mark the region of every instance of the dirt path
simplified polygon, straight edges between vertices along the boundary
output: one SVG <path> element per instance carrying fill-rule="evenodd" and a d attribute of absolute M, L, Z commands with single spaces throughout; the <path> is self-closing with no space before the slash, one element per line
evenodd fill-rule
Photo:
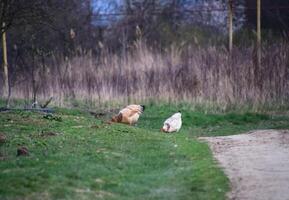
<path fill-rule="evenodd" d="M 212 137 L 200 138 L 207 141 L 208 141 L 216 159 L 224 169 L 231 182 L 231 191 L 228 195 L 228 199 L 235 200 L 289 200 L 289 131 L 261 130 L 245 134 L 220 137 Z"/>

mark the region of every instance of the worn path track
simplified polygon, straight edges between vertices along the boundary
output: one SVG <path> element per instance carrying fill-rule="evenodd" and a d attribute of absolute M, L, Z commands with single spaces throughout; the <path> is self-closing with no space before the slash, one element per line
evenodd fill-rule
<path fill-rule="evenodd" d="M 214 155 L 229 178 L 231 183 L 231 190 L 228 195 L 228 199 L 233 200 L 289 200 L 289 131 L 263 130 L 258 130 L 260 131 L 251 132 L 247 134 L 217 137 L 207 137 L 199 138 L 208 142 L 212 150 Z"/>

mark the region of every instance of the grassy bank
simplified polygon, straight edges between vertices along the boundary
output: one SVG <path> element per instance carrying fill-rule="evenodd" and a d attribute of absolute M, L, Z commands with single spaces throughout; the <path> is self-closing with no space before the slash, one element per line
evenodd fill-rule
<path fill-rule="evenodd" d="M 137 126 L 131 127 L 120 124 L 108 125 L 102 122 L 107 116 L 102 119 L 97 119 L 85 112 L 65 109 L 57 109 L 53 116 L 47 116 L 38 113 L 18 111 L 0 113 L 0 132 L 7 137 L 5 142 L 0 144 L 0 178 L 1 182 L 0 193 L 0 199 L 153 199 L 224 199 L 229 188 L 227 179 L 215 162 L 207 145 L 196 140 L 198 136 L 208 136 L 234 134 L 254 129 L 271 128 L 289 128 L 289 117 L 282 115 L 273 115 L 250 113 L 206 114 L 202 112 L 192 111 L 189 106 L 171 106 L 165 105 L 157 106 L 152 104 L 148 105 Z M 179 134 L 164 134 L 159 132 L 163 120 L 177 110 L 181 110 L 183 115 L 183 126 Z M 26 146 L 29 151 L 29 156 L 16 156 L 16 151 L 19 146 Z"/>

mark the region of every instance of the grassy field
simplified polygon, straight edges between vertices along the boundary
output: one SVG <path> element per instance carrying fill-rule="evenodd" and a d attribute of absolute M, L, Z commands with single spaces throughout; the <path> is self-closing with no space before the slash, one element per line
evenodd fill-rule
<path fill-rule="evenodd" d="M 0 132 L 6 136 L 6 141 L 0 144 L 0 199 L 116 199 L 120 200 L 139 199 L 170 199 L 174 200 L 199 199 L 209 200 L 220 199 L 225 199 L 225 194 L 229 189 L 228 180 L 215 162 L 207 145 L 197 140 L 197 136 L 210 136 L 235 134 L 255 129 L 273 128 L 284 129 L 289 128 L 289 117 L 285 115 L 280 115 L 249 113 L 208 114 L 194 111 L 187 105 L 158 105 L 151 104 L 147 106 L 137 125 L 133 127 L 120 124 L 109 125 L 101 122 L 105 119 L 98 119 L 91 115 L 82 111 L 56 108 L 54 115 L 48 115 L 18 110 L 0 113 Z M 182 110 L 183 126 L 179 133 L 171 134 L 164 134 L 159 131 L 164 119 L 178 110 Z M 16 156 L 17 148 L 22 146 L 26 146 L 29 151 L 29 156 Z"/>

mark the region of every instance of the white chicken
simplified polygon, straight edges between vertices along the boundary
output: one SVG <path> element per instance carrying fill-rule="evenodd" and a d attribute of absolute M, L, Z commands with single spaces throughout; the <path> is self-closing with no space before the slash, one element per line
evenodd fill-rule
<path fill-rule="evenodd" d="M 131 125 L 135 124 L 138 120 L 140 116 L 143 112 L 145 108 L 145 106 L 143 105 L 130 105 L 120 110 L 120 111 L 117 115 L 112 117 L 111 121 L 114 122 L 123 123 Z"/>
<path fill-rule="evenodd" d="M 181 113 L 179 112 L 174 114 L 170 117 L 171 118 L 166 119 L 162 128 L 161 131 L 169 133 L 174 132 L 178 132 L 180 129 L 182 125 Z"/>

